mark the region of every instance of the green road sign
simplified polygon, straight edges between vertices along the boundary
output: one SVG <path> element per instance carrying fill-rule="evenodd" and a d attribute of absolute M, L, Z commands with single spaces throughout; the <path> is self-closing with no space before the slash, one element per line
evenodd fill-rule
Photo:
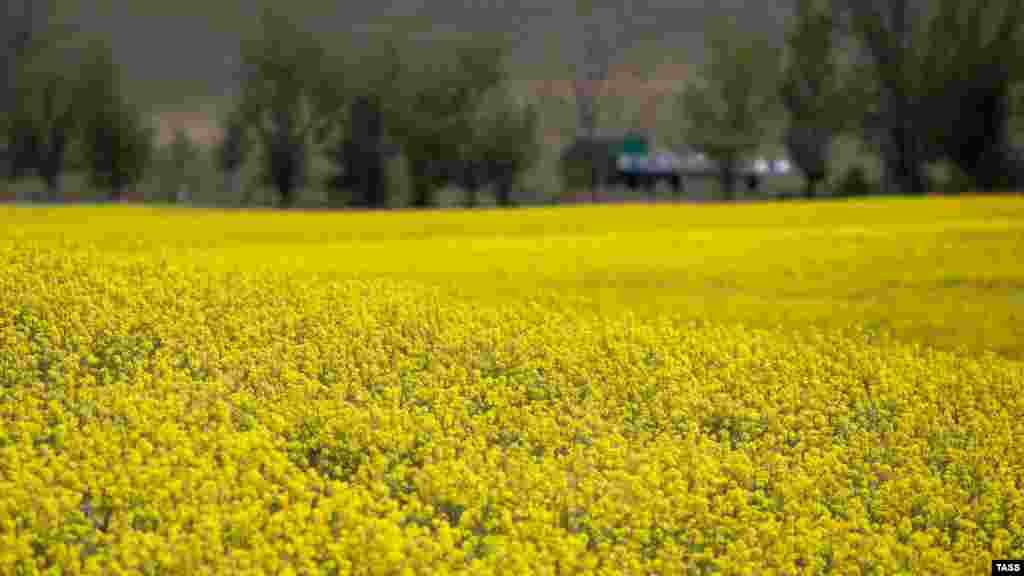
<path fill-rule="evenodd" d="M 646 139 L 639 135 L 630 134 L 623 139 L 622 154 L 633 156 L 645 156 L 649 153 Z"/>

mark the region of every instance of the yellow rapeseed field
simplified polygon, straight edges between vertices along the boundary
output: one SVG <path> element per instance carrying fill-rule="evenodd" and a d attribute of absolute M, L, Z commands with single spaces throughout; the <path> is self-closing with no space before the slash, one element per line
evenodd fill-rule
<path fill-rule="evenodd" d="M 602 206 L 502 210 L 331 214 L 126 207 L 0 207 L 0 574 L 833 574 L 987 574 L 992 558 L 1024 558 L 1024 221 L 1024 198 L 895 199 L 774 205 Z"/>

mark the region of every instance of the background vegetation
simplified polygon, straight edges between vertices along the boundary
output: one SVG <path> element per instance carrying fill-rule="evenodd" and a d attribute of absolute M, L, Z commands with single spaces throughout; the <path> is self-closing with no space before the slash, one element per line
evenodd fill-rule
<path fill-rule="evenodd" d="M 523 63 L 521 39 L 506 32 L 491 34 L 422 33 L 424 18 L 383 17 L 346 33 L 311 30 L 307 19 L 269 8 L 237 23 L 244 37 L 228 78 L 215 84 L 232 87 L 215 112 L 223 129 L 234 118 L 246 154 L 225 171 L 219 142 L 188 134 L 199 152 L 183 163 L 169 140 L 158 143 L 125 193 L 135 199 L 176 201 L 183 181 L 190 184 L 181 197 L 200 204 L 263 204 L 396 206 L 419 203 L 497 202 L 510 187 L 510 202 L 549 202 L 595 195 L 562 189 L 557 162 L 559 150 L 575 138 L 645 126 L 659 144 L 720 159 L 791 156 L 799 170 L 789 176 L 768 178 L 760 194 L 953 191 L 1015 188 L 1020 85 L 1018 70 L 993 54 L 1014 53 L 1020 38 L 1019 8 L 1010 0 L 966 6 L 937 0 L 918 11 L 909 0 L 890 0 L 851 5 L 841 1 L 800 0 L 781 35 L 715 18 L 704 21 L 706 47 L 675 59 L 662 44 L 645 40 L 641 24 L 627 26 L 608 9 L 630 10 L 631 4 L 576 1 L 568 18 L 578 50 L 560 46 L 548 68 Z M 73 117 L 97 117 L 86 110 L 64 110 L 88 79 L 54 83 L 80 67 L 74 56 L 92 41 L 87 33 L 67 34 L 69 8 L 57 1 L 38 3 L 28 16 L 8 18 L 2 33 L 13 42 L 3 61 L 10 81 L 2 99 L 10 160 L 6 198 L 43 198 L 36 175 L 46 181 L 51 199 L 111 197 L 77 178 L 88 163 L 84 126 Z M 694 199 L 730 197 L 731 169 L 690 180 L 687 196 Z M 119 97 L 145 119 L 152 105 L 133 82 L 120 82 Z M 269 162 L 294 157 L 304 176 L 278 190 L 288 178 L 271 178 Z M 266 123 L 285 122 L 300 132 L 299 115 L 320 126 L 297 140 Z M 296 96 L 255 97 L 275 74 Z M 365 123 L 353 110 L 379 115 L 379 134 L 354 134 Z M 728 43 L 762 43 L 752 62 Z M 665 62 L 691 63 L 679 77 L 664 76 Z M 320 56 L 288 61 L 303 42 Z M 543 90 L 560 76 L 572 87 L 566 92 Z M 377 107 L 353 108 L 355 101 L 373 93 Z M 600 190 L 602 200 L 632 197 L 620 190 Z M 962 118 L 938 131 L 930 118 Z M 676 83 L 651 93 L 641 86 L 654 81 Z M 862 169 L 867 186 L 843 186 Z M 24 1 L 7 0 L 13 17 L 24 12 Z M 748 79 L 749 89 L 737 84 L 723 91 L 726 78 Z M 881 54 L 883 46 L 913 46 L 914 50 Z M 914 114 L 893 111 L 905 101 L 915 103 Z M 915 76 L 880 66 L 898 61 Z M 139 146 L 123 146 L 126 155 L 153 138 L 141 132 Z M 116 63 L 120 55 L 108 44 L 106 60 Z M 899 175 L 908 161 L 920 176 Z M 302 83 L 317 86 L 320 93 L 303 95 Z M 254 115 L 277 108 L 279 120 Z M 64 186 L 45 174 L 66 173 Z M 470 100 L 446 102 L 460 90 Z M 487 150 L 487 155 L 470 159 L 465 152 Z M 913 130 L 895 124 L 917 118 Z M 455 117 L 437 107 L 454 104 Z M 909 130 L 922 146 L 900 136 Z M 32 102 L 53 102 L 34 112 Z M 757 77 L 742 73 L 744 66 L 758 71 Z M 353 167 L 344 177 L 345 154 Z M 448 118 L 431 127 L 428 118 Z M 577 72 L 558 72 L 565 63 Z M 969 104 L 959 93 L 976 95 Z"/>

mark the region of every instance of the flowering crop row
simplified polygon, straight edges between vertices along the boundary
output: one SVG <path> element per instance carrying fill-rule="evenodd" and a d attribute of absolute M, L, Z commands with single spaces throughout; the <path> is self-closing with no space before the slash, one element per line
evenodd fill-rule
<path fill-rule="evenodd" d="M 113 249 L 97 238 L 34 239 L 29 228 L 0 237 L 0 574 L 64 573 L 495 574 L 954 574 L 987 572 L 991 558 L 1024 557 L 1024 419 L 1024 364 L 988 353 L 949 352 L 851 330 L 758 328 L 628 312 L 598 317 L 551 295 L 545 301 L 456 299 L 448 289 L 314 261 L 280 264 L 259 244 L 238 260 L 243 248 Z"/>
<path fill-rule="evenodd" d="M 476 211 L 282 214 L 274 211 L 231 211 L 110 207 L 0 208 L 0 241 L 53 246 L 84 244 L 116 257 L 192 262 L 251 271 L 260 268 L 342 278 L 382 278 L 440 286 L 450 298 L 501 306 L 527 298 L 542 300 L 558 308 L 609 317 L 628 310 L 642 320 L 671 316 L 768 328 L 864 329 L 949 350 L 994 351 L 1007 358 L 1024 359 L 1024 197 L 996 198 L 903 198 L 783 204 L 571 207 Z"/>

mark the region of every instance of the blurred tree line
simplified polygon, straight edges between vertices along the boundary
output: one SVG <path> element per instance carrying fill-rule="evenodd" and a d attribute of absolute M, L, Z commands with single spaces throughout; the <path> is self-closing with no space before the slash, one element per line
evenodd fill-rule
<path fill-rule="evenodd" d="M 783 140 L 791 158 L 806 180 L 805 193 L 810 198 L 829 176 L 829 146 L 839 134 L 849 134 L 867 143 L 881 158 L 884 174 L 881 188 L 890 193 L 921 194 L 937 187 L 926 175 L 926 164 L 942 162 L 952 165 L 955 191 L 1019 189 L 1024 181 L 1024 166 L 1010 139 L 1011 120 L 1021 112 L 1019 90 L 1024 72 L 1016 58 L 1021 46 L 1024 3 L 1020 0 L 990 0 L 972 3 L 953 0 L 797 0 L 784 48 L 777 52 L 767 40 L 743 38 L 723 27 L 708 31 L 709 57 L 698 82 L 688 88 L 681 97 L 686 142 L 717 161 L 726 198 L 732 195 L 736 159 L 760 145 L 766 123 L 780 104 L 786 124 Z M 855 168 L 841 180 L 840 188 L 852 193 L 867 191 L 863 168 Z"/>
<path fill-rule="evenodd" d="M 882 186 L 887 193 L 920 194 L 935 188 L 924 169 L 928 163 L 945 162 L 953 166 L 955 191 L 974 189 L 985 191 L 1019 189 L 1024 181 L 1024 169 L 1011 142 L 1010 122 L 1020 109 L 1014 105 L 1015 88 L 1024 80 L 1024 68 L 1017 62 L 1024 21 L 1024 3 L 1019 0 L 990 0 L 975 2 L 944 0 L 796 0 L 795 23 L 788 39 L 789 60 L 783 71 L 780 94 L 791 119 L 785 140 L 794 160 L 808 179 L 808 195 L 829 170 L 819 152 L 840 132 L 854 133 L 870 144 L 881 157 L 884 171 Z"/>
<path fill-rule="evenodd" d="M 408 162 L 414 206 L 430 206 L 437 188 L 454 184 L 468 191 L 467 205 L 477 205 L 477 191 L 494 187 L 499 204 L 511 204 L 519 176 L 535 161 L 538 151 L 536 112 L 530 104 L 518 104 L 507 92 L 502 61 L 504 47 L 499 42 L 465 41 L 450 43 L 419 58 L 385 38 L 379 44 L 347 54 L 328 54 L 316 38 L 302 30 L 280 9 L 266 9 L 257 35 L 243 40 L 238 93 L 231 111 L 222 121 L 223 135 L 212 156 L 230 194 L 238 187 L 238 173 L 248 161 L 260 164 L 260 182 L 275 189 L 280 207 L 294 205 L 297 189 L 310 184 L 312 156 L 320 154 L 334 165 L 334 173 L 324 183 L 331 206 L 350 204 L 377 207 L 389 206 L 386 160 L 400 153 Z M 47 27 L 47 2 L 6 0 L 23 8 L 8 11 L 16 16 L 5 21 L 4 37 L 13 39 L 3 61 L 8 88 L 3 93 L 3 176 L 10 181 L 39 175 L 47 182 L 47 199 L 59 200 L 59 175 L 73 167 L 86 170 L 91 185 L 105 189 L 115 201 L 159 161 L 177 176 L 164 201 L 185 200 L 191 187 L 188 168 L 202 152 L 181 127 L 169 145 L 157 155 L 153 129 L 124 96 L 119 69 L 110 46 L 98 40 L 85 46 L 62 47 L 58 32 Z M 245 188 L 245 203 L 251 202 L 250 187 Z"/>
<path fill-rule="evenodd" d="M 70 161 L 75 161 L 86 171 L 91 185 L 109 190 L 112 198 L 117 199 L 142 176 L 150 160 L 153 149 L 153 130 L 146 123 L 142 114 L 125 99 L 119 72 L 110 47 L 98 38 L 83 45 L 70 42 L 64 28 L 50 24 L 54 2 L 41 0 L 7 0 L 7 17 L 0 32 L 9 43 L 0 65 L 7 81 L 0 95 L 2 149 L 0 169 L 8 180 L 17 180 L 34 172 L 46 182 L 47 199 L 55 200 L 59 198 L 60 177 Z"/>
<path fill-rule="evenodd" d="M 727 22 L 708 23 L 707 58 L 697 78 L 675 96 L 675 111 L 663 127 L 715 162 L 724 196 L 732 199 L 742 159 L 764 143 L 770 122 L 784 118 L 783 144 L 805 180 L 809 198 L 830 180 L 829 147 L 837 135 L 854 135 L 871 146 L 884 165 L 883 188 L 898 193 L 922 193 L 934 187 L 924 167 L 933 162 L 954 165 L 959 189 L 992 190 L 1020 188 L 1024 167 L 1011 143 L 1011 122 L 1020 109 L 1022 70 L 1014 58 L 1021 41 L 1024 0 L 991 0 L 965 3 L 952 0 L 796 0 L 785 45 L 739 33 Z M 279 206 L 295 205 L 297 190 L 307 185 L 324 186 L 331 206 L 353 204 L 376 208 L 391 206 L 388 161 L 400 155 L 406 161 L 413 206 L 433 206 L 438 189 L 454 185 L 464 190 L 466 206 L 478 205 L 480 190 L 492 189 L 499 204 L 511 204 L 522 174 L 538 161 L 540 117 L 536 104 L 518 102 L 509 89 L 502 58 L 509 45 L 500 39 L 437 42 L 429 51 L 400 40 L 397 33 L 380 33 L 378 41 L 334 55 L 279 8 L 263 11 L 259 33 L 242 41 L 236 101 L 222 120 L 222 135 L 211 158 L 223 176 L 223 189 L 234 195 L 243 165 L 258 163 L 260 182 L 275 189 Z M 68 46 L 69 35 L 50 22 L 52 1 L 6 0 L 8 17 L 0 27 L 7 46 L 0 64 L 6 82 L 0 96 L 0 175 L 11 181 L 36 175 L 46 183 L 46 199 L 60 199 L 60 174 L 71 169 L 86 171 L 91 185 L 105 189 L 115 201 L 134 186 L 159 159 L 180 177 L 164 200 L 188 200 L 188 167 L 202 152 L 180 128 L 166 149 L 156 150 L 153 128 L 127 98 L 113 50 L 102 39 Z M 592 137 L 597 129 L 601 96 L 583 88 L 605 81 L 612 57 L 629 36 L 595 29 L 587 37 L 576 81 L 577 136 Z M 317 155 L 335 167 L 325 182 L 311 182 L 311 162 Z M 600 9 L 598 0 L 578 0 L 581 26 L 594 26 L 584 17 Z M 866 190 L 864 175 L 855 171 L 842 179 L 847 190 Z M 595 179 L 597 158 L 587 158 Z M 245 203 L 253 201 L 245 186 Z"/>

